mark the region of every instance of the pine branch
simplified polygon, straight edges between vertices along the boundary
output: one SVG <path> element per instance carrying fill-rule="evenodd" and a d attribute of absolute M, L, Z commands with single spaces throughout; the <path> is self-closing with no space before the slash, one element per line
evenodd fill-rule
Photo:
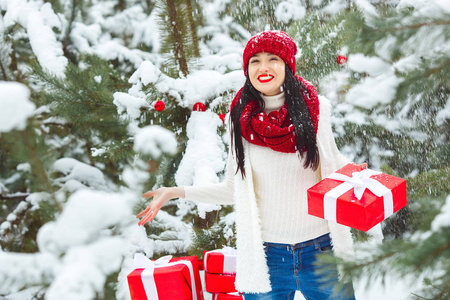
<path fill-rule="evenodd" d="M 181 34 L 181 27 L 178 20 L 177 16 L 177 12 L 174 0 L 166 0 L 168 11 L 169 19 L 172 26 L 172 33 L 174 41 L 174 46 L 175 54 L 174 52 L 175 57 L 184 76 L 187 76 L 189 72 L 188 69 L 187 60 L 185 54 L 184 43 Z"/>
<path fill-rule="evenodd" d="M 440 20 L 438 21 L 421 23 L 410 25 L 398 27 L 389 28 L 377 29 L 373 31 L 379 32 L 383 32 L 388 31 L 388 32 L 397 31 L 401 31 L 409 29 L 417 29 L 423 27 L 431 26 L 450 25 L 450 21 L 448 20 Z"/>
<path fill-rule="evenodd" d="M 410 294 L 418 298 L 427 300 L 431 300 L 432 299 L 425 298 L 421 296 L 414 293 L 412 293 Z"/>
<path fill-rule="evenodd" d="M 356 264 L 348 267 L 348 271 L 352 271 L 365 268 L 365 267 L 379 263 L 386 259 L 396 255 L 398 253 L 394 251 L 392 251 L 380 256 L 379 256 L 372 260 L 366 260 L 366 262 L 361 264 Z"/>
<path fill-rule="evenodd" d="M 193 46 L 194 56 L 199 57 L 200 57 L 199 43 L 198 38 L 196 26 L 196 22 L 195 22 L 193 9 L 191 0 L 185 0 L 187 9 L 187 15 L 189 19 L 189 25 L 191 33 L 192 40 Z"/>
<path fill-rule="evenodd" d="M 450 241 L 447 242 L 447 243 L 440 247 L 436 249 L 428 256 L 423 259 L 416 267 L 418 270 L 431 260 L 435 259 L 444 251 L 450 249 Z"/>
<path fill-rule="evenodd" d="M 48 193 L 52 195 L 52 199 L 55 206 L 59 212 L 62 212 L 62 208 L 60 204 L 56 199 L 53 189 L 44 167 L 40 158 L 37 150 L 37 146 L 34 139 L 34 135 L 31 129 L 27 129 L 20 132 L 22 139 L 22 141 L 28 154 L 29 161 L 31 166 L 32 173 L 35 181 L 38 185 L 38 187 L 41 183 Z"/>
<path fill-rule="evenodd" d="M 90 163 L 91 166 L 96 167 L 95 162 L 92 156 L 91 150 L 92 148 L 91 143 L 88 139 L 86 142 L 85 148 L 86 146 L 86 152 L 88 156 Z"/>
<path fill-rule="evenodd" d="M 26 194 L 14 195 L 1 195 L 0 193 L 0 200 L 11 201 L 22 201 L 26 200 L 26 198 L 31 194 L 27 193 L 24 193 Z"/>
<path fill-rule="evenodd" d="M 444 296 L 448 296 L 450 290 L 450 286 L 448 286 L 440 291 L 442 292 L 437 295 L 437 299 L 447 299 L 449 298 L 444 298 Z"/>
<path fill-rule="evenodd" d="M 6 71 L 0 59 L 0 67 L 4 82 L 5 81 L 9 81 L 7 76 Z"/>
<path fill-rule="evenodd" d="M 440 178 L 437 180 L 432 181 L 430 182 L 426 182 L 425 184 L 417 186 L 414 186 L 414 191 L 419 190 L 419 191 L 423 189 L 427 188 L 431 185 L 433 186 L 438 183 L 442 183 L 446 182 L 450 180 L 450 177 L 446 177 L 444 178 Z"/>
<path fill-rule="evenodd" d="M 72 7 L 70 17 L 68 23 L 67 29 L 63 41 L 63 48 L 64 56 L 68 58 L 68 59 L 73 58 L 68 49 L 70 44 L 70 35 L 72 31 L 72 27 L 76 17 L 76 15 L 78 11 L 78 6 L 81 5 L 84 0 L 72 0 Z"/>
<path fill-rule="evenodd" d="M 126 8 L 126 1 L 124 0 L 118 0 L 118 2 L 115 8 L 119 10 L 120 11 L 124 11 Z"/>

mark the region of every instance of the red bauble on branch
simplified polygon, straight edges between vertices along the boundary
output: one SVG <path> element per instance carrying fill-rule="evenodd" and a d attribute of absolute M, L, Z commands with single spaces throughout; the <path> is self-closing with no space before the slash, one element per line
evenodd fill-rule
<path fill-rule="evenodd" d="M 201 102 L 198 102 L 194 104 L 193 109 L 195 111 L 206 111 L 206 106 L 205 104 Z"/>
<path fill-rule="evenodd" d="M 165 107 L 165 103 L 163 101 L 159 100 L 154 104 L 154 107 L 157 112 L 158 111 L 163 111 Z"/>
<path fill-rule="evenodd" d="M 347 63 L 347 57 L 343 55 L 339 55 L 336 59 L 336 60 L 339 65 L 343 65 L 343 64 Z"/>
<path fill-rule="evenodd" d="M 226 115 L 227 114 L 221 113 L 220 112 L 219 117 L 222 121 L 224 123 L 225 123 L 225 119 Z"/>

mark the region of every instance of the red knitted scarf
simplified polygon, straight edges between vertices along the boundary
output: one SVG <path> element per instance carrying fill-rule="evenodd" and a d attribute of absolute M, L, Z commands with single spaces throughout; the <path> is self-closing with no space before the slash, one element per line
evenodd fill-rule
<path fill-rule="evenodd" d="M 268 147 L 275 151 L 287 153 L 295 153 L 297 146 L 295 129 L 288 112 L 288 108 L 286 102 L 279 111 L 274 111 L 267 114 L 263 111 L 255 115 L 252 114 L 260 109 L 260 108 L 257 100 L 251 100 L 245 106 L 240 119 L 241 131 L 242 137 L 249 142 L 256 145 Z M 307 95 L 304 95 L 304 99 L 307 106 L 315 129 L 315 133 L 317 134 L 319 115 L 319 102 L 317 93 L 312 84 L 300 77 L 296 76 L 304 85 L 307 89 Z M 240 97 L 243 87 L 236 95 L 231 104 L 231 110 L 235 106 Z"/>

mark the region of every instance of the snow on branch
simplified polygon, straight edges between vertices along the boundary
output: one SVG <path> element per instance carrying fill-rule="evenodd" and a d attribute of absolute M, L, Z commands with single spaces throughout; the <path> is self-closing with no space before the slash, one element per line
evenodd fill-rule
<path fill-rule="evenodd" d="M 387 63 L 377 57 L 368 57 L 361 54 L 355 54 L 348 57 L 348 65 L 351 70 L 362 73 L 367 73 L 369 76 L 365 78 L 358 84 L 352 87 L 348 92 L 346 96 L 346 102 L 356 106 L 362 107 L 370 110 L 380 104 L 388 104 L 393 100 L 396 94 L 398 85 L 404 80 L 395 76 L 394 69 Z"/>
<path fill-rule="evenodd" d="M 59 78 L 65 78 L 65 69 L 68 64 L 68 60 L 64 55 L 62 45 L 57 39 L 51 27 L 60 27 L 61 25 L 51 7 L 50 3 L 46 3 L 40 7 L 37 3 L 22 1 L 10 1 L 3 5 L 6 6 L 6 12 L 4 18 L 4 23 L 5 27 L 10 26 L 17 23 L 26 29 L 32 50 L 42 68 L 48 71 Z"/>
<path fill-rule="evenodd" d="M 0 82 L 0 132 L 7 132 L 16 129 L 21 130 L 25 129 L 27 119 L 34 114 L 36 106 L 29 100 L 30 92 L 28 88 L 23 84 L 15 82 Z"/>
<path fill-rule="evenodd" d="M 84 163 L 72 158 L 62 158 L 53 163 L 53 172 L 58 172 L 63 174 L 66 176 L 55 179 L 55 182 L 63 184 L 64 189 L 70 192 L 73 192 L 80 189 L 84 189 L 88 187 L 94 188 L 100 190 L 108 190 L 105 178 L 103 173 L 97 168 Z"/>
<path fill-rule="evenodd" d="M 175 155 L 177 151 L 177 141 L 174 133 L 169 130 L 157 125 L 151 125 L 137 131 L 135 138 L 134 150 L 142 154 L 149 155 L 154 159 L 159 159 L 164 152 L 170 155 Z"/>
<path fill-rule="evenodd" d="M 226 153 L 224 150 L 224 146 L 222 141 L 217 133 L 217 129 L 222 123 L 218 116 L 211 111 L 199 112 L 193 111 L 187 125 L 187 135 L 189 139 L 187 144 L 186 151 L 175 175 L 176 184 L 179 186 L 204 185 L 211 183 L 217 183 L 220 181 L 217 174 L 224 170 L 226 163 Z M 205 218 L 205 213 L 215 210 L 220 209 L 220 205 L 202 204 L 197 205 L 200 217 Z M 181 202 L 179 206 L 180 212 L 187 209 L 189 205 Z"/>
<path fill-rule="evenodd" d="M 158 91 L 162 93 L 166 93 L 172 96 L 179 102 L 180 106 L 187 107 L 191 107 L 201 99 L 212 99 L 217 97 L 228 90 L 236 91 L 244 84 L 245 80 L 244 73 L 240 70 L 222 74 L 220 72 L 211 70 L 198 70 L 194 71 L 185 78 L 174 79 L 164 74 L 150 61 L 144 61 L 130 78 L 129 82 L 137 86 L 144 85 L 153 84 Z"/>

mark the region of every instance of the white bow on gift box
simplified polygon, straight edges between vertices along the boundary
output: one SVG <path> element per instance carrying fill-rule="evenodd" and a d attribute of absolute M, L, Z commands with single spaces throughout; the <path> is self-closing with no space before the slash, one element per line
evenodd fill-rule
<path fill-rule="evenodd" d="M 162 257 L 154 261 L 149 259 L 141 253 L 136 253 L 134 257 L 134 263 L 133 261 L 134 268 L 144 268 L 145 270 L 141 273 L 141 277 L 145 292 L 147 296 L 148 300 L 158 300 L 159 298 L 156 285 L 153 274 L 155 269 L 158 268 L 171 266 L 179 264 L 183 264 L 187 266 L 190 273 L 192 293 L 192 299 L 197 299 L 197 294 L 193 267 L 191 262 L 187 261 L 182 261 L 170 262 L 172 256 L 170 255 Z"/>
<path fill-rule="evenodd" d="M 337 203 L 337 198 L 353 188 L 356 199 L 361 200 L 366 188 L 379 197 L 383 197 L 384 201 L 384 213 L 386 218 L 393 214 L 394 207 L 393 200 L 393 196 L 391 190 L 375 179 L 369 177 L 383 173 L 369 169 L 365 169 L 359 172 L 353 172 L 351 177 L 338 173 L 334 173 L 327 177 L 327 178 L 344 182 L 336 187 L 327 192 L 324 196 L 324 218 L 328 220 L 336 221 Z"/>

